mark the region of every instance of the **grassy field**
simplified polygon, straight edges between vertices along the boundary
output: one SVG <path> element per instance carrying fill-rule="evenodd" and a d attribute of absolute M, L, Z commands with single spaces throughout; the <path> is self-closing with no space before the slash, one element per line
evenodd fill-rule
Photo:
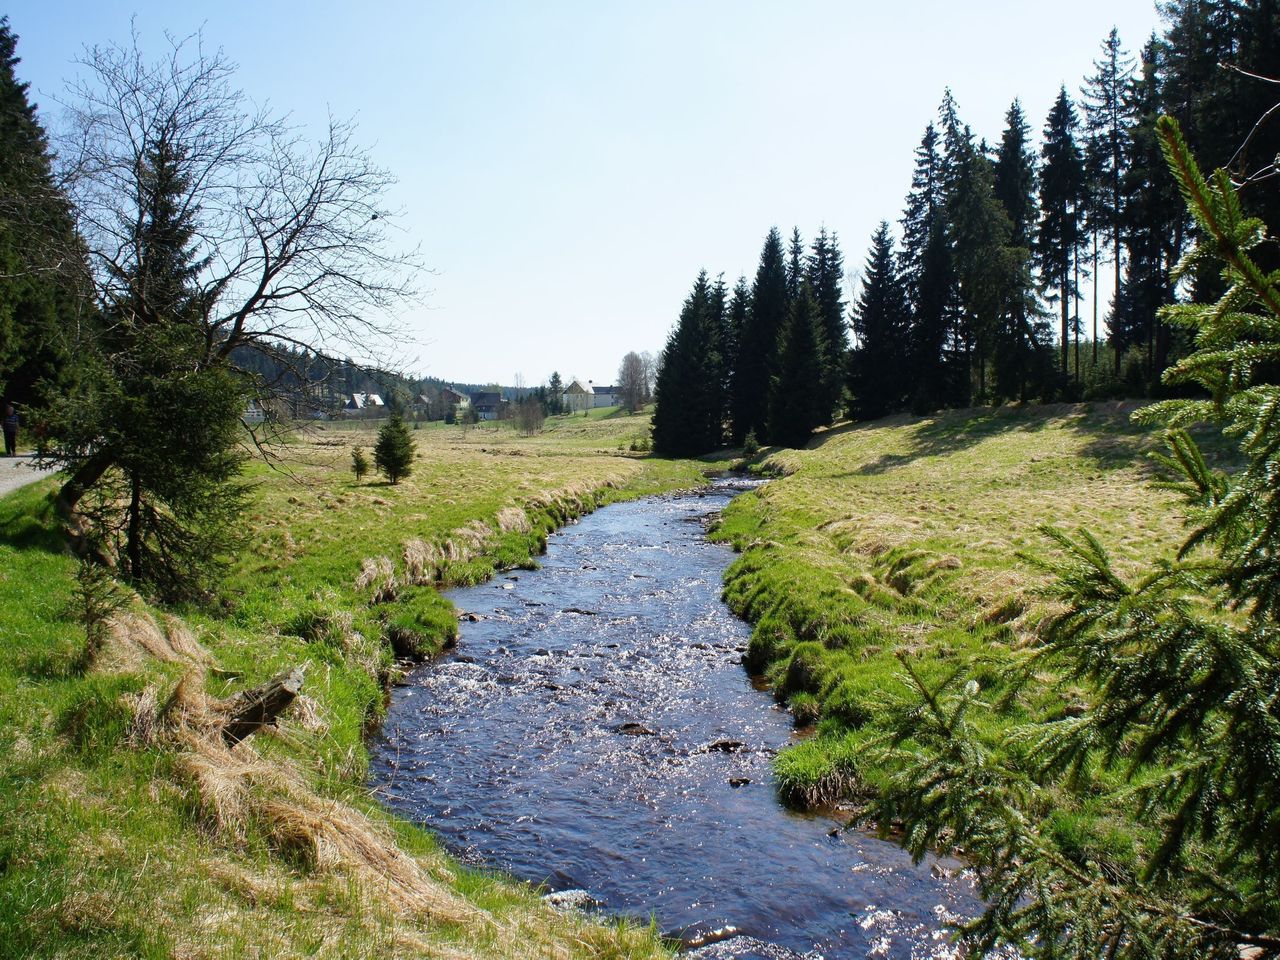
<path fill-rule="evenodd" d="M 1030 720 L 1067 715 L 1086 692 L 1060 683 L 1042 668 L 1024 678 L 1020 666 L 1034 647 L 1048 608 L 1038 592 L 1046 576 L 1026 558 L 1052 552 L 1040 525 L 1091 529 L 1113 553 L 1119 571 L 1132 572 L 1158 551 L 1180 542 L 1183 531 L 1171 494 L 1155 488 L 1147 451 L 1161 447 L 1158 436 L 1130 425 L 1131 405 L 1096 405 L 950 413 L 927 419 L 900 417 L 826 432 L 804 450 L 774 452 L 759 467 L 782 477 L 729 506 L 717 534 L 742 552 L 726 575 L 725 597 L 736 612 L 756 624 L 748 654 L 751 669 L 766 674 L 801 724 L 817 723 L 818 734 L 779 755 L 777 769 L 783 796 L 800 807 L 874 794 L 888 772 L 875 758 L 894 709 L 910 699 L 900 654 L 931 684 L 954 674 L 977 680 L 989 709 L 971 718 L 984 732 L 992 749 L 1000 749 L 1001 735 Z M 1142 835 L 1129 812 L 1100 803 L 1077 806 L 1064 797 L 1057 823 L 1120 858 Z"/>
<path fill-rule="evenodd" d="M 699 483 L 704 464 L 641 458 L 626 451 L 648 432 L 648 418 L 604 413 L 557 420 L 540 437 L 520 438 L 509 427 L 423 427 L 412 432 L 419 449 L 412 475 L 395 487 L 350 473 L 352 448 L 372 446 L 374 426 L 323 424 L 292 438 L 273 467 L 253 466 L 254 498 L 245 533 L 248 540 L 217 607 L 163 612 L 132 598 L 124 609 L 94 617 L 102 642 L 88 650 L 76 573 L 48 507 L 49 480 L 0 500 L 0 868 L 0 957 L 651 957 L 665 952 L 653 929 L 604 925 L 551 911 L 525 886 L 456 866 L 425 833 L 383 813 L 365 788 L 364 734 L 382 716 L 385 684 L 396 669 L 392 649 L 425 657 L 450 641 L 457 624 L 438 587 L 481 579 L 497 568 L 532 563 L 550 529 L 609 500 Z M 227 698 L 296 665 L 305 667 L 304 689 L 280 727 L 229 749 L 215 731 Z"/>

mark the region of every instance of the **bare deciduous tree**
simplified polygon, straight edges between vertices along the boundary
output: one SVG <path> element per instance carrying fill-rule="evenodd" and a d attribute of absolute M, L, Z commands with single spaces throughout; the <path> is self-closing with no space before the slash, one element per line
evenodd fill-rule
<path fill-rule="evenodd" d="M 252 349 L 286 360 L 288 347 L 348 353 L 354 348 L 372 356 L 395 330 L 390 310 L 410 294 L 419 266 L 416 253 L 400 249 L 389 232 L 393 212 L 385 207 L 385 194 L 394 181 L 353 141 L 353 124 L 331 118 L 324 133 L 314 142 L 285 120 L 254 104 L 233 83 L 235 65 L 221 52 L 206 52 L 198 35 L 180 41 L 168 37 L 169 51 L 156 63 L 143 58 L 136 31 L 129 44 L 89 48 L 80 62 L 84 75 L 68 88 L 69 125 L 59 142 L 61 172 L 87 252 L 95 293 L 108 336 L 113 324 L 165 321 L 144 280 L 146 225 L 151 194 L 148 175 L 158 154 L 171 158 L 177 172 L 176 216 L 193 226 L 188 262 L 195 264 L 193 317 L 203 339 L 202 366 L 226 365 L 236 350 Z M 115 461 L 109 444 L 94 444 L 92 452 L 69 451 L 62 461 L 74 470 L 62 493 L 62 505 L 69 508 Z"/>
<path fill-rule="evenodd" d="M 625 355 L 620 365 L 617 377 L 621 404 L 628 412 L 634 412 L 642 407 L 648 400 L 647 376 L 645 362 L 641 355 L 633 351 Z"/>
<path fill-rule="evenodd" d="M 545 415 L 542 404 L 536 396 L 529 394 L 516 406 L 516 418 L 519 429 L 528 436 L 532 436 L 541 431 L 545 420 Z"/>

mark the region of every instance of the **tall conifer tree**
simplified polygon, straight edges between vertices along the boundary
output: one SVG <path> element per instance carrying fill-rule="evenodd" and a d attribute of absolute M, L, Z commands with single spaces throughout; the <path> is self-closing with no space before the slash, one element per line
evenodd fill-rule
<path fill-rule="evenodd" d="M 993 190 L 1009 221 L 1008 245 L 1011 249 L 1012 267 L 1008 297 L 995 338 L 995 364 L 994 391 L 1000 397 L 1027 400 L 1039 385 L 1036 375 L 1045 334 L 1034 292 L 1030 269 L 1030 256 L 1034 244 L 1037 222 L 1035 159 L 1029 146 L 1030 130 L 1019 102 L 1015 99 L 1006 114 L 1006 125 L 995 162 Z"/>
<path fill-rule="evenodd" d="M 1057 302 L 1060 313 L 1060 371 L 1065 379 L 1068 372 L 1069 347 L 1072 330 L 1071 301 L 1077 290 L 1073 277 L 1075 255 L 1082 238 L 1084 183 L 1083 154 L 1077 142 L 1078 119 L 1073 105 L 1063 86 L 1049 114 L 1043 136 L 1040 194 L 1041 215 L 1036 253 L 1042 288 L 1051 303 Z"/>
<path fill-rule="evenodd" d="M 46 134 L 28 97 L 28 85 L 17 79 L 17 42 L 6 17 L 0 17 L 0 398 L 24 406 L 41 406 L 47 398 L 38 395 L 44 387 L 65 387 L 76 378 L 82 353 L 72 338 L 73 331 L 87 329 L 88 294 L 84 288 L 88 270 L 83 260 L 65 255 L 78 248 L 70 206 L 54 182 Z"/>
<path fill-rule="evenodd" d="M 888 223 L 882 221 L 874 234 L 863 272 L 861 291 L 851 314 L 855 343 L 848 360 L 848 384 L 855 416 L 861 419 L 874 419 L 901 408 L 907 401 L 910 388 L 907 347 L 908 308 Z"/>
<path fill-rule="evenodd" d="M 789 305 L 786 261 L 780 234 L 776 227 L 770 230 L 765 240 L 751 293 L 749 306 L 738 342 L 738 354 L 733 380 L 732 413 L 733 438 L 739 442 L 752 430 L 759 437 L 767 436 L 769 391 L 773 376 L 777 374 L 777 355 L 782 330 L 788 317 Z"/>
<path fill-rule="evenodd" d="M 817 309 L 822 364 L 821 399 L 825 413 L 824 422 L 828 422 L 840 402 L 843 387 L 848 345 L 847 325 L 842 290 L 844 265 L 836 234 L 829 234 L 823 226 L 811 247 L 806 266 L 806 275 Z"/>
<path fill-rule="evenodd" d="M 704 270 L 700 273 L 683 305 L 678 323 L 670 335 L 662 355 L 656 390 L 656 406 L 653 422 L 654 450 L 666 455 L 687 456 L 702 454 L 718 447 L 722 441 L 723 422 L 718 389 L 715 381 L 722 364 L 713 344 L 715 322 L 714 289 Z"/>
<path fill-rule="evenodd" d="M 786 270 L 787 292 L 789 300 L 793 300 L 799 296 L 801 284 L 805 278 L 805 267 L 804 244 L 798 227 L 794 227 L 789 241 Z"/>
<path fill-rule="evenodd" d="M 1117 30 L 1113 28 L 1103 44 L 1101 57 L 1094 61 L 1094 72 L 1085 82 L 1083 97 L 1088 145 L 1087 151 L 1090 205 L 1089 228 L 1094 237 L 1094 266 L 1095 306 L 1100 278 L 1098 271 L 1096 238 L 1099 232 L 1105 234 L 1113 265 L 1112 310 L 1119 301 L 1123 257 L 1121 239 L 1125 197 L 1122 184 L 1129 146 L 1130 130 L 1133 122 L 1127 95 L 1133 76 L 1133 60 L 1123 51 Z M 1096 307 L 1093 339 L 1095 362 L 1098 341 Z"/>
<path fill-rule="evenodd" d="M 807 281 L 802 281 L 798 293 L 791 304 L 788 320 L 781 339 L 777 373 L 771 383 L 768 414 L 768 437 L 770 443 L 793 447 L 803 447 L 816 427 L 826 422 L 820 385 L 822 373 L 817 308 Z"/>
<path fill-rule="evenodd" d="M 1143 48 L 1140 68 L 1131 85 L 1128 99 L 1136 121 L 1131 132 L 1129 162 L 1121 183 L 1126 199 L 1122 215 L 1122 240 L 1126 253 L 1120 297 L 1109 329 L 1119 373 L 1121 352 L 1131 347 L 1140 347 L 1147 391 L 1155 388 L 1167 360 L 1169 333 L 1157 310 L 1172 297 L 1171 271 L 1180 256 L 1186 214 L 1162 155 L 1155 125 L 1163 109 L 1160 59 L 1162 47 L 1154 35 Z"/>
<path fill-rule="evenodd" d="M 948 326 L 948 312 L 952 282 L 950 253 L 947 241 L 943 161 L 940 151 L 940 138 L 933 124 L 929 124 L 917 149 L 911 189 L 903 219 L 902 276 L 910 307 L 909 362 L 911 373 L 911 406 L 919 412 L 931 410 L 946 402 L 944 353 Z"/>
<path fill-rule="evenodd" d="M 1026 305 L 1022 285 L 1025 251 L 1010 244 L 1011 226 L 1003 205 L 995 196 L 993 168 L 983 148 L 960 145 L 961 154 L 956 158 L 954 183 L 948 206 L 951 244 L 960 313 L 953 364 L 957 367 L 952 402 L 963 407 L 971 402 L 975 384 L 980 402 L 987 402 L 987 369 L 1001 335 L 1003 322 L 1010 312 Z"/>

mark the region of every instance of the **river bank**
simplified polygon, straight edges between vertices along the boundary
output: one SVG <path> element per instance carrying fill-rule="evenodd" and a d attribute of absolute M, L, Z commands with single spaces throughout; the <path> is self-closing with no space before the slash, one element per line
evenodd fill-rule
<path fill-rule="evenodd" d="M 956 674 L 976 680 L 983 702 L 966 716 L 994 757 L 1006 759 L 1005 734 L 1035 720 L 1070 715 L 1087 691 L 1064 683 L 1044 664 L 1025 678 L 1019 668 L 1036 644 L 1049 606 L 1039 592 L 1047 577 L 1028 557 L 1049 555 L 1052 544 L 1039 527 L 1088 528 L 1108 545 L 1117 571 L 1126 574 L 1184 535 L 1173 493 L 1152 486 L 1156 476 L 1147 453 L 1160 447 L 1159 435 L 1130 424 L 1133 405 L 1101 404 L 953 412 L 926 418 L 901 416 L 827 432 L 803 450 L 774 452 L 758 468 L 781 478 L 728 506 L 715 536 L 741 552 L 725 576 L 725 600 L 753 625 L 748 666 L 766 676 L 779 698 L 802 722 L 816 724 L 817 736 L 781 752 L 776 765 L 781 790 L 800 809 L 839 797 L 869 801 L 894 770 L 881 748 L 896 712 L 916 702 L 902 659 L 929 685 Z M 1146 829 L 1135 805 L 1109 800 L 1083 804 L 1063 796 L 1055 820 L 1083 858 L 1125 870 Z M 1209 454 L 1226 455 L 1222 442 L 1209 437 Z M 1108 795 L 1118 783 L 1099 781 L 1096 796 Z"/>
<path fill-rule="evenodd" d="M 365 790 L 365 733 L 380 720 L 385 682 L 395 674 L 390 634 L 414 634 L 415 654 L 425 655 L 447 643 L 457 621 L 436 592 L 440 584 L 479 581 L 494 570 L 532 562 L 550 529 L 605 502 L 698 483 L 706 465 L 626 456 L 630 440 L 647 432 L 647 417 L 565 423 L 530 441 L 505 430 L 422 428 L 414 476 L 395 487 L 355 479 L 349 472 L 353 446 L 372 444 L 372 431 L 331 427 L 292 440 L 283 470 L 256 469 L 255 502 L 245 531 L 248 542 L 217 610 L 158 611 L 136 601 L 113 625 L 103 652 L 85 665 L 83 631 L 70 611 L 76 575 L 37 485 L 0 501 L 0 576 L 6 595 L 0 639 L 0 941 L 12 956 L 647 957 L 666 955 L 657 933 L 644 925 L 605 923 L 555 912 L 525 886 L 457 865 L 427 834 L 386 813 Z M 296 665 L 306 668 L 302 695 L 279 727 L 228 751 L 201 736 L 200 711 Z"/>
<path fill-rule="evenodd" d="M 664 934 L 691 946 L 724 937 L 720 950 L 738 958 L 912 957 L 946 944 L 945 920 L 981 909 L 957 863 L 915 865 L 899 846 L 825 816 L 800 815 L 780 805 L 771 768 L 776 751 L 803 736 L 767 690 L 759 689 L 741 667 L 750 631 L 720 600 L 721 577 L 733 554 L 705 539 L 704 528 L 748 482 L 728 478 L 691 494 L 662 495 L 610 506 L 551 536 L 540 570 L 505 574 L 493 582 L 448 592 L 464 614 L 458 648 L 417 669 L 395 690 L 385 725 L 373 745 L 372 781 L 393 809 L 431 828 L 456 856 L 558 889 L 582 889 L 604 913 L 655 918 Z"/>

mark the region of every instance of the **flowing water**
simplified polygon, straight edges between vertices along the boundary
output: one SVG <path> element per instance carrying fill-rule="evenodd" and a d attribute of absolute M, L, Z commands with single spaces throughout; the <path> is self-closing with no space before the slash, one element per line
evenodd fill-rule
<path fill-rule="evenodd" d="M 690 944 L 722 940 L 697 952 L 703 957 L 947 957 L 954 953 L 943 924 L 979 909 L 970 885 L 953 863 L 913 865 L 901 848 L 823 816 L 796 814 L 779 805 L 771 779 L 771 757 L 796 736 L 789 715 L 749 678 L 740 663 L 751 631 L 719 600 L 721 576 L 733 554 L 704 538 L 704 525 L 743 485 L 723 481 L 704 492 L 611 505 L 552 536 L 540 570 L 510 575 L 448 595 L 465 614 L 457 650 L 419 668 L 396 690 L 381 737 L 374 746 L 373 781 L 389 806 L 432 829 L 463 862 L 497 868 L 556 890 L 585 889 L 607 912 L 655 919 L 663 931 Z"/>

